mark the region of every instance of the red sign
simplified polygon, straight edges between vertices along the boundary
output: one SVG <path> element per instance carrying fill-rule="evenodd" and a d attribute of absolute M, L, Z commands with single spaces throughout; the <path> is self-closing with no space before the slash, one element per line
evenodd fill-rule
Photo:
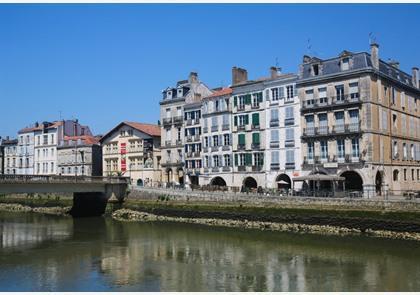
<path fill-rule="evenodd" d="M 126 143 L 121 143 L 121 154 L 126 154 Z"/>
<path fill-rule="evenodd" d="M 127 159 L 123 158 L 121 160 L 121 169 L 124 173 L 126 170 L 126 160 Z"/>

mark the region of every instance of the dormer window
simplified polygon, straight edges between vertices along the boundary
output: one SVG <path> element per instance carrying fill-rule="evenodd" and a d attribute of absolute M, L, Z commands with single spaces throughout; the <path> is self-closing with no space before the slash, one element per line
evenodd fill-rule
<path fill-rule="evenodd" d="M 312 72 L 313 76 L 318 76 L 319 74 L 319 64 L 315 64 L 313 65 L 312 66 Z"/>
<path fill-rule="evenodd" d="M 170 99 L 172 98 L 172 91 L 168 91 L 167 94 L 167 98 Z"/>
<path fill-rule="evenodd" d="M 341 62 L 341 69 L 342 71 L 349 70 L 350 67 L 349 62 L 349 58 L 347 57 L 345 58 L 343 58 Z"/>

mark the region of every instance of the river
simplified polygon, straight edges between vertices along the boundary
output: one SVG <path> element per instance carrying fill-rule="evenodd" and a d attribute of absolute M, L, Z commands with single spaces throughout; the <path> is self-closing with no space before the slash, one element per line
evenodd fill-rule
<path fill-rule="evenodd" d="M 175 223 L 136 223 L 114 221 L 110 218 L 84 218 L 76 219 L 31 213 L 12 213 L 0 212 L 0 291 L 345 291 L 420 291 L 420 243 L 354 236 L 344 237 L 257 231 Z"/>

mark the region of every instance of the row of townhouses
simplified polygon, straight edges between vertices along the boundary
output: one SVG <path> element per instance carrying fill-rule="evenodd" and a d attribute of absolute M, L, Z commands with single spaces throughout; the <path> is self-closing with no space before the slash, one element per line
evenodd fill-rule
<path fill-rule="evenodd" d="M 232 84 L 227 88 L 211 89 L 199 80 L 196 73 L 191 73 L 189 78 L 165 89 L 160 104 L 162 152 L 162 182 L 197 185 L 214 185 L 231 187 L 305 189 L 343 189 L 360 191 L 370 195 L 380 195 L 389 191 L 420 190 L 420 110 L 419 69 L 414 67 L 411 75 L 400 70 L 398 62 L 393 61 L 385 62 L 379 58 L 379 46 L 371 43 L 371 51 L 355 53 L 344 51 L 336 57 L 327 59 L 305 56 L 297 74 L 283 74 L 275 67 L 270 68 L 270 74 L 265 78 L 249 80 L 247 70 L 236 67 L 232 68 Z"/>
<path fill-rule="evenodd" d="M 160 102 L 160 123 L 156 125 L 124 121 L 102 136 L 93 136 L 89 128 L 80 124 L 77 120 L 64 120 L 39 124 L 20 130 L 17 139 L 4 138 L 0 143 L 0 172 L 7 174 L 66 175 L 120 175 L 129 177 L 133 185 L 142 186 L 175 185 L 228 187 L 234 190 L 263 188 L 269 189 L 320 190 L 353 190 L 369 195 L 383 195 L 390 191 L 420 191 L 420 109 L 419 69 L 414 67 L 411 75 L 400 70 L 398 62 L 380 60 L 378 44 L 371 44 L 370 53 L 344 51 L 336 57 L 328 59 L 304 56 L 297 74 L 284 74 L 276 67 L 271 67 L 267 77 L 250 80 L 245 69 L 233 67 L 231 86 L 212 89 L 199 80 L 197 73 L 191 73 L 189 77 L 162 91 L 163 96 Z"/>

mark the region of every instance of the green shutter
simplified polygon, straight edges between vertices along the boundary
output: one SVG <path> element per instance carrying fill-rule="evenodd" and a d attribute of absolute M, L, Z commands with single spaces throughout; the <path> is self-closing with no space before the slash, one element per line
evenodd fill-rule
<path fill-rule="evenodd" d="M 238 166 L 238 154 L 234 154 L 235 167 L 236 166 Z"/>
<path fill-rule="evenodd" d="M 245 104 L 249 104 L 247 105 L 251 104 L 251 96 L 252 95 L 249 94 L 245 95 Z"/>
<path fill-rule="evenodd" d="M 244 124 L 247 125 L 249 124 L 249 115 L 247 114 L 245 115 L 244 116 Z"/>
<path fill-rule="evenodd" d="M 252 164 L 252 154 L 245 154 L 245 162 L 247 166 L 253 165 Z"/>
<path fill-rule="evenodd" d="M 252 114 L 252 125 L 257 126 L 259 126 L 259 113 L 256 113 Z"/>
<path fill-rule="evenodd" d="M 234 118 L 234 126 L 237 126 L 238 121 L 238 117 L 236 115 Z"/>
<path fill-rule="evenodd" d="M 237 96 L 235 96 L 234 99 L 234 105 L 236 108 L 237 104 Z"/>
<path fill-rule="evenodd" d="M 260 144 L 260 134 L 258 133 L 253 133 L 252 136 L 252 143 L 255 144 Z"/>
<path fill-rule="evenodd" d="M 239 145 L 245 145 L 245 134 L 239 134 L 238 137 L 238 141 Z"/>
<path fill-rule="evenodd" d="M 262 92 L 260 92 L 256 95 L 258 95 L 258 101 L 261 102 L 263 101 L 263 96 Z"/>

